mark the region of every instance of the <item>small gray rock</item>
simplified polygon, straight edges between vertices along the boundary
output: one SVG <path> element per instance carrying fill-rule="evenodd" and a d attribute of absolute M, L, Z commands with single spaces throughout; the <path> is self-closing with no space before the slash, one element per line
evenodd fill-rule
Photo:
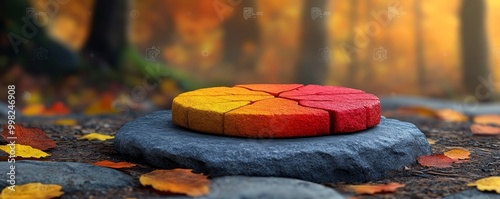
<path fill-rule="evenodd" d="M 333 189 L 322 185 L 296 179 L 269 177 L 257 177 L 235 176 L 218 177 L 211 180 L 210 190 L 210 194 L 202 197 L 198 197 L 198 199 L 343 199 L 345 198 Z M 167 197 L 170 199 L 187 199 L 191 197 Z"/>
<path fill-rule="evenodd" d="M 492 192 L 481 192 L 474 188 L 475 189 L 470 189 L 454 194 L 445 197 L 442 199 L 500 199 L 500 195 Z"/>
<path fill-rule="evenodd" d="M 199 133 L 178 127 L 171 122 L 171 111 L 158 111 L 137 119 L 126 124 L 120 129 L 115 138 L 114 143 L 116 150 L 123 156 L 130 161 L 145 163 L 161 168 L 169 169 L 176 168 L 191 168 L 198 172 L 202 172 L 212 177 L 234 175 L 295 178 L 319 183 L 338 182 L 360 182 L 379 179 L 383 177 L 387 171 L 401 169 L 405 166 L 416 162 L 416 157 L 432 153 L 430 147 L 423 133 L 418 130 L 413 124 L 391 119 L 382 118 L 381 124 L 359 133 L 339 135 L 285 139 L 255 139 L 219 136 Z"/>
<path fill-rule="evenodd" d="M 104 191 L 109 188 L 119 188 L 137 185 L 134 178 L 126 174 L 116 170 L 84 163 L 68 162 L 53 162 L 31 161 L 24 160 L 22 161 L 17 161 L 13 164 L 15 167 L 15 177 L 16 185 L 20 185 L 28 183 L 37 182 L 45 184 L 57 184 L 62 186 L 64 192 L 69 193 L 77 191 Z M 5 175 L 10 172 L 9 168 L 11 164 L 7 162 L 0 162 L 0 172 Z M 5 180 L 0 180 L 0 186 L 5 187 L 11 185 Z"/>

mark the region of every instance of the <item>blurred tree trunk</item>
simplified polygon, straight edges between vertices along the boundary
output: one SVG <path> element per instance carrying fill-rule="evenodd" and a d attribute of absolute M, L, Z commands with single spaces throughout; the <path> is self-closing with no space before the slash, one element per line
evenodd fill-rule
<path fill-rule="evenodd" d="M 418 86 L 421 91 L 423 91 L 426 87 L 426 77 L 425 62 L 424 53 L 423 42 L 422 19 L 421 1 L 420 0 L 416 0 L 414 1 L 415 23 L 415 40 L 416 62 L 417 68 L 418 82 Z"/>
<path fill-rule="evenodd" d="M 479 94 L 480 96 L 476 93 L 476 88 L 481 85 L 488 87 L 492 85 L 484 85 L 479 79 L 487 79 L 489 74 L 488 53 L 488 45 L 486 36 L 485 17 L 485 12 L 486 6 L 484 0 L 462 0 L 460 15 L 461 25 L 460 29 L 461 33 L 462 53 L 462 81 L 467 93 L 471 95 L 476 95 L 477 98 L 482 101 L 490 100 L 492 95 L 491 90 L 486 90 Z"/>
<path fill-rule="evenodd" d="M 119 58 L 127 42 L 126 33 L 128 11 L 128 1 L 110 0 L 106 0 L 104 1 L 95 1 L 94 8 L 92 14 L 93 15 L 92 24 L 89 36 L 85 46 L 84 51 L 87 55 L 91 53 L 97 57 L 92 59 L 98 63 L 92 63 L 98 65 L 98 67 L 108 67 L 114 69 L 119 69 Z"/>
<path fill-rule="evenodd" d="M 328 64 L 331 54 L 326 41 L 326 29 L 325 24 L 327 16 L 313 20 L 311 14 L 311 9 L 315 7 L 322 9 L 322 12 L 326 10 L 327 0 L 308 0 L 304 2 L 302 14 L 302 28 L 300 57 L 298 62 L 296 78 L 297 83 L 312 84 L 324 84 L 328 71 Z M 326 56 L 328 57 L 321 57 Z"/>
<path fill-rule="evenodd" d="M 256 19 L 254 18 L 245 19 L 243 16 L 243 8 L 247 7 L 256 8 L 255 4 L 255 0 L 247 0 L 241 2 L 241 4 L 234 8 L 233 15 L 225 21 L 223 25 L 224 33 L 224 62 L 230 64 L 237 72 L 244 73 L 255 70 L 257 59 L 256 57 L 258 53 L 254 51 L 252 52 L 245 52 L 245 48 L 250 45 L 254 47 L 253 49 L 257 49 L 257 46 L 259 38 L 259 33 Z"/>
<path fill-rule="evenodd" d="M 365 68 L 364 83 L 363 87 L 367 88 L 371 88 L 369 90 L 372 88 L 373 82 L 372 84 L 374 74 L 373 65 L 373 57 L 372 50 L 374 45 L 373 44 L 375 41 L 376 34 L 375 37 L 372 37 L 372 41 L 368 44 L 367 49 L 365 55 L 363 67 Z M 372 19 L 372 15 L 370 14 L 370 10 L 374 9 L 375 7 L 372 1 L 366 1 L 367 12 L 365 14 L 365 21 L 368 22 Z"/>
<path fill-rule="evenodd" d="M 360 46 L 356 46 L 355 38 L 356 36 L 356 27 L 358 20 L 358 11 L 357 13 L 359 1 L 357 0 L 351 0 L 350 5 L 351 6 L 350 10 L 350 14 L 351 14 L 349 18 L 350 22 L 350 28 L 351 32 L 348 41 L 353 43 L 353 44 L 357 49 Z M 348 85 L 352 87 L 356 87 L 357 79 L 356 77 L 359 71 L 359 64 L 358 55 L 357 53 L 353 53 L 352 55 L 351 53 L 350 61 L 348 67 Z"/>

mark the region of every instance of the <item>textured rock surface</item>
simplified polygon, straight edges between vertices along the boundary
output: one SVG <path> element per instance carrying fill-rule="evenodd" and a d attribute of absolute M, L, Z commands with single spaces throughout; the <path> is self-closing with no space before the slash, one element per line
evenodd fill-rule
<path fill-rule="evenodd" d="M 20 185 L 33 182 L 40 182 L 46 184 L 57 184 L 62 186 L 64 192 L 87 191 L 104 191 L 109 188 L 117 188 L 137 185 L 134 178 L 128 175 L 116 170 L 83 163 L 69 162 L 53 162 L 31 161 L 15 161 L 15 175 L 16 185 Z M 0 162 L 0 172 L 3 174 L 10 172 L 9 168 L 11 164 L 7 162 Z M 0 187 L 10 186 L 10 184 L 5 180 L 0 180 Z M 4 178 L 7 179 L 8 175 Z"/>
<path fill-rule="evenodd" d="M 358 182 L 382 178 L 387 171 L 398 169 L 415 162 L 416 157 L 430 153 L 431 149 L 424 135 L 412 124 L 395 120 L 382 118 L 381 124 L 359 133 L 341 135 L 286 139 L 256 139 L 229 137 L 205 134 L 194 132 L 178 127 L 171 122 L 171 111 L 158 111 L 137 119 L 126 124 L 121 128 L 115 138 L 115 146 L 118 152 L 130 161 L 146 163 L 157 167 L 169 169 L 178 167 L 191 168 L 198 172 L 202 172 L 213 177 L 231 175 L 262 176 L 287 177 L 322 183 L 342 181 L 349 182 Z"/>
<path fill-rule="evenodd" d="M 300 180 L 286 178 L 264 177 L 229 176 L 225 177 L 221 177 L 213 179 L 210 187 L 211 193 L 208 195 L 198 198 L 215 199 L 295 199 L 343 199 L 345 198 L 333 189 L 317 184 Z M 176 199 L 186 199 L 191 197 L 173 197 Z"/>

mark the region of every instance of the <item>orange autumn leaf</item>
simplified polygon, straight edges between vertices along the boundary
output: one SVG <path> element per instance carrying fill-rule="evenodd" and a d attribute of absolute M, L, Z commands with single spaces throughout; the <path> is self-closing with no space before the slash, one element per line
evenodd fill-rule
<path fill-rule="evenodd" d="M 418 163 L 423 166 L 429 167 L 444 168 L 451 167 L 452 163 L 456 161 L 449 157 L 448 157 L 443 154 L 435 154 L 431 155 L 419 156 L 417 159 Z"/>
<path fill-rule="evenodd" d="M 470 157 L 470 151 L 466 149 L 460 148 L 456 148 L 445 152 L 443 154 L 448 157 L 455 160 L 460 160 L 469 159 Z"/>
<path fill-rule="evenodd" d="M 353 190 L 358 194 L 370 194 L 370 195 L 378 193 L 390 193 L 395 192 L 397 188 L 404 187 L 405 185 L 406 184 L 394 183 L 390 183 L 388 184 L 368 185 L 369 184 L 363 185 L 350 185 L 347 187 Z"/>
<path fill-rule="evenodd" d="M 45 106 L 43 104 L 39 103 L 34 103 L 36 104 L 30 104 L 23 108 L 21 112 L 22 112 L 23 115 L 28 116 L 35 116 L 43 114 L 43 113 L 45 110 Z"/>
<path fill-rule="evenodd" d="M 17 124 L 13 124 L 14 129 L 9 130 L 7 125 L 5 125 L 4 129 L 1 135 L 6 140 L 12 140 L 14 136 L 16 139 L 16 144 L 27 145 L 40 150 L 45 150 L 56 147 L 56 143 L 46 135 L 46 134 L 43 130 L 36 128 L 25 128 Z"/>
<path fill-rule="evenodd" d="M 202 174 L 198 174 L 192 173 L 192 169 L 174 169 L 172 170 L 157 170 L 141 175 L 139 179 L 141 184 L 144 186 L 150 185 L 156 190 L 176 193 L 185 194 L 189 196 L 195 197 L 205 195 L 209 193 L 209 186 L 210 182 L 207 177 Z"/>
<path fill-rule="evenodd" d="M 475 116 L 473 120 L 474 123 L 479 124 L 489 124 L 500 125 L 500 115 L 496 115 L 493 114 L 489 115 L 483 115 Z"/>
<path fill-rule="evenodd" d="M 135 166 L 137 165 L 132 163 L 126 162 L 114 162 L 106 160 L 102 160 L 104 161 L 101 161 L 93 163 L 95 165 L 105 167 L 118 169 L 123 168 L 130 168 Z"/>
<path fill-rule="evenodd" d="M 437 111 L 436 110 L 437 117 L 442 120 L 444 121 L 451 122 L 465 122 L 469 120 L 469 118 L 460 112 L 450 109 L 442 109 Z"/>
<path fill-rule="evenodd" d="M 71 112 L 70 109 L 65 106 L 64 103 L 60 102 L 57 102 L 43 112 L 44 115 L 66 115 L 70 113 Z"/>
<path fill-rule="evenodd" d="M 430 117 L 434 118 L 438 117 L 436 110 L 427 107 L 421 106 L 406 106 L 398 108 L 397 112 L 404 114 L 419 115 L 417 116 L 426 117 Z"/>
<path fill-rule="evenodd" d="M 476 124 L 472 124 L 470 127 L 471 130 L 473 134 L 480 135 L 500 135 L 500 127 L 495 127 L 493 126 Z"/>

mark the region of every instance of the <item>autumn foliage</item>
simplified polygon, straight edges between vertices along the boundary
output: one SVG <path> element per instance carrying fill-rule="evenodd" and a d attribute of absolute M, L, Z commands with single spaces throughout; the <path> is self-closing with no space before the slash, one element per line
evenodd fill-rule
<path fill-rule="evenodd" d="M 202 174 L 198 174 L 192 173 L 192 169 L 175 169 L 171 170 L 156 170 L 146 174 L 142 175 L 139 179 L 141 184 L 145 186 L 150 185 L 155 189 L 161 191 L 177 193 L 185 194 L 192 197 L 201 196 L 209 193 L 209 186 L 210 182 L 207 177 Z"/>

